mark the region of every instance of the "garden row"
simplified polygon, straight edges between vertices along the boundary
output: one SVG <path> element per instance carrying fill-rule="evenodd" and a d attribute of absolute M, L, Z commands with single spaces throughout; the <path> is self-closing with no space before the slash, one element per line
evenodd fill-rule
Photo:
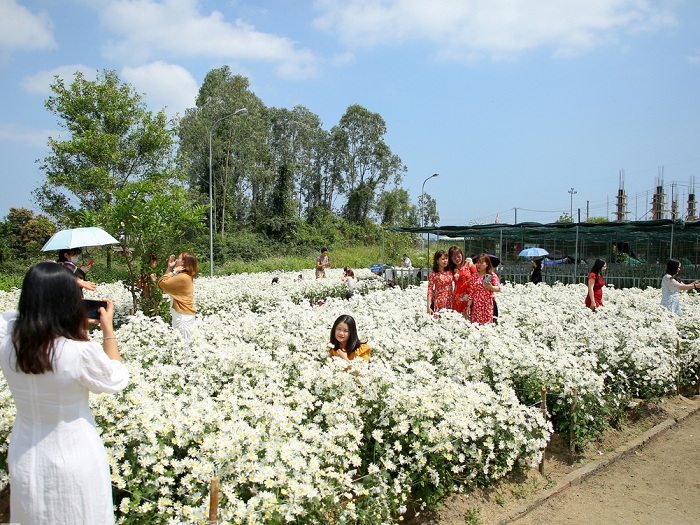
<path fill-rule="evenodd" d="M 310 274 L 256 274 L 196 279 L 196 300 L 200 315 L 196 335 L 186 344 L 165 323 L 140 316 L 127 317 L 130 297 L 118 284 L 100 287 L 96 293 L 114 298 L 123 322 L 117 333 L 121 352 L 131 372 L 131 384 L 120 395 L 92 397 L 93 412 L 111 459 L 118 523 L 206 523 L 209 481 L 220 478 L 220 523 L 392 523 L 471 483 L 490 483 L 517 469 L 536 465 L 553 429 L 562 432 L 580 447 L 621 416 L 633 398 L 649 398 L 673 393 L 679 382 L 692 383 L 698 379 L 698 332 L 689 321 L 700 314 L 697 296 L 683 296 L 684 318 L 675 318 L 659 306 L 659 290 L 605 290 L 605 307 L 594 313 L 584 307 L 585 286 L 506 286 L 499 295 L 500 325 L 477 328 L 452 311 L 435 320 L 425 313 L 425 287 L 387 288 L 367 272 L 358 272 L 360 293 L 347 302 L 338 269 L 317 282 Z M 326 346 L 333 321 L 342 313 L 354 315 L 362 338 L 373 348 L 370 364 L 358 363 L 354 374 L 328 358 Z M 0 423 L 2 467 L 13 414 L 10 395 L 2 383 Z M 548 389 L 548 417 L 538 409 L 542 385 Z M 0 308 L 16 305 L 16 294 L 0 294 Z M 577 399 L 573 415 L 570 401 Z"/>

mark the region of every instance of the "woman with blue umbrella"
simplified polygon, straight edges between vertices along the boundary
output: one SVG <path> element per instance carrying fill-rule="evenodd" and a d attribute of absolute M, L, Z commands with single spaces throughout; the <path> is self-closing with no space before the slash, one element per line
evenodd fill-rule
<path fill-rule="evenodd" d="M 80 255 L 82 251 L 81 247 L 114 244 L 119 244 L 116 239 L 99 227 L 84 227 L 62 230 L 54 234 L 42 248 L 42 251 L 58 250 L 58 262 L 71 271 L 76 277 L 79 286 L 84 289 L 95 290 L 97 285 L 86 280 L 86 274 L 92 266 L 92 260 L 86 265 L 78 266 Z"/>

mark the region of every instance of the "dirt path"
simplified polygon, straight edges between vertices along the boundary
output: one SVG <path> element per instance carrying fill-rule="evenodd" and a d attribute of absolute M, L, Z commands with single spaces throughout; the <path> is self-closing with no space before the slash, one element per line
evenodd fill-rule
<path fill-rule="evenodd" d="M 523 517 L 514 521 L 512 525 L 542 525 L 555 524 L 580 525 L 637 524 L 700 524 L 700 479 L 696 468 L 700 465 L 700 412 L 696 412 L 676 426 L 668 429 L 642 447 L 603 470 L 595 473 L 581 484 L 570 488 L 547 501 Z"/>
<path fill-rule="evenodd" d="M 451 498 L 438 513 L 419 522 L 432 525 L 455 525 L 460 524 L 483 525 L 556 525 L 700 524 L 700 477 L 697 470 L 700 465 L 700 396 L 691 398 L 677 397 L 664 402 L 659 413 L 646 419 L 649 424 L 632 425 L 618 436 L 608 436 L 608 443 L 601 443 L 584 460 L 568 471 L 554 460 L 549 461 L 550 477 L 544 478 L 534 471 L 522 479 L 503 484 L 496 488 Z"/>

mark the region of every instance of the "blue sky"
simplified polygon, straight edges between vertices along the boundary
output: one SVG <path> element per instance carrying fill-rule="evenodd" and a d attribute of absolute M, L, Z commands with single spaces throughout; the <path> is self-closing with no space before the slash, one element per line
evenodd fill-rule
<path fill-rule="evenodd" d="M 504 222 L 523 221 L 552 222 L 572 207 L 584 215 L 612 217 L 622 169 L 630 219 L 649 219 L 651 195 L 662 173 L 668 201 L 673 187 L 683 212 L 694 176 L 700 188 L 700 2 L 693 0 L 201 0 L 0 0 L 0 149 L 3 190 L 0 194 L 0 218 L 12 207 L 36 208 L 29 193 L 44 180 L 36 160 L 47 156 L 46 137 L 60 134 L 56 119 L 43 108 L 54 74 L 69 79 L 77 69 L 94 79 L 96 69 L 113 69 L 145 96 L 150 109 L 182 114 L 191 106 L 206 73 L 225 64 L 251 80 L 251 88 L 267 106 L 292 108 L 299 103 L 320 116 L 326 130 L 336 124 L 349 105 L 358 103 L 381 115 L 388 125 L 387 142 L 408 168 L 403 183 L 417 203 L 423 181 L 436 171 L 440 176 L 425 183 L 425 191 L 435 198 L 443 225 Z"/>

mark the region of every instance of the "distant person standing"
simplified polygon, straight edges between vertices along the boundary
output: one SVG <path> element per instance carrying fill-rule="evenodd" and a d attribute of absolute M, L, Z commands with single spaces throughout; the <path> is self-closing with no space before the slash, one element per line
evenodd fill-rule
<path fill-rule="evenodd" d="M 588 276 L 587 281 L 588 292 L 586 297 L 585 304 L 587 307 L 594 311 L 600 306 L 602 306 L 602 290 L 605 284 L 603 276 L 607 267 L 606 261 L 597 258 Z"/>
<path fill-rule="evenodd" d="M 321 250 L 321 254 L 317 257 L 316 261 L 315 270 L 315 275 L 317 279 L 326 277 L 325 269 L 330 267 L 330 263 L 327 248 L 323 247 Z"/>
<path fill-rule="evenodd" d="M 666 272 L 662 279 L 661 288 L 662 294 L 661 305 L 665 307 L 671 312 L 676 315 L 681 315 L 680 300 L 680 291 L 683 291 L 700 288 L 700 281 L 695 281 L 689 284 L 683 284 L 679 277 L 681 268 L 680 260 L 670 259 L 667 263 Z"/>
<path fill-rule="evenodd" d="M 412 267 L 412 263 L 410 259 L 407 254 L 403 254 L 402 263 L 405 268 L 411 269 Z"/>
<path fill-rule="evenodd" d="M 530 279 L 531 283 L 538 284 L 542 281 L 542 258 L 537 258 L 532 261 L 532 269 Z"/>

